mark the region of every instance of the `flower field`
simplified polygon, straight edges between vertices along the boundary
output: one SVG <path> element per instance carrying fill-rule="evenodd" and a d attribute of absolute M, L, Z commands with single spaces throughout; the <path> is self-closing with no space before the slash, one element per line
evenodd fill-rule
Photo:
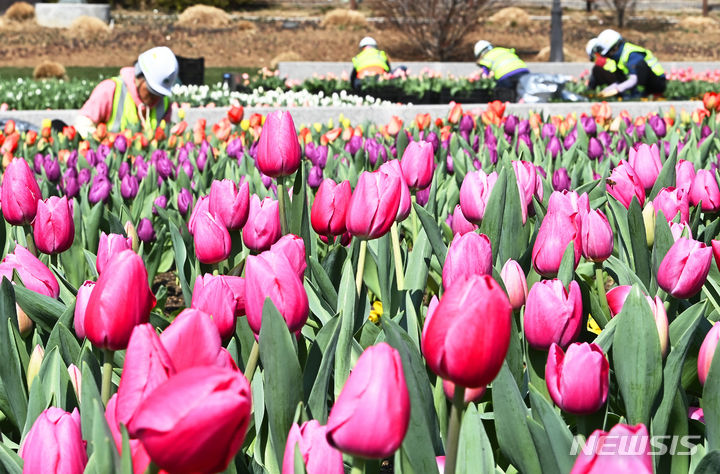
<path fill-rule="evenodd" d="M 590 115 L 516 117 L 495 101 L 475 116 L 454 103 L 448 116 L 419 115 L 411 122 L 295 124 L 289 111 L 247 116 L 235 106 L 219 124 L 177 122 L 169 131 L 109 133 L 103 126 L 85 140 L 71 128 L 19 133 L 10 121 L 0 136 L 3 163 L 0 292 L 0 471 L 12 473 L 346 473 L 631 473 L 718 472 L 720 468 L 720 362 L 714 362 L 720 333 L 720 216 L 718 95 L 706 94 L 703 109 L 633 117 L 608 103 L 595 104 Z"/>

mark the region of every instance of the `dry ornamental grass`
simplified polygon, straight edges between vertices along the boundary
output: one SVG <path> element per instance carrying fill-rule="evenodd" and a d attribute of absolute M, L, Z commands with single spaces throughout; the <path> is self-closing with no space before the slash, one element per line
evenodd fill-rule
<path fill-rule="evenodd" d="M 194 5 L 184 10 L 179 16 L 176 25 L 180 27 L 193 29 L 200 28 L 210 29 L 228 27 L 232 22 L 230 15 L 225 11 L 215 7 L 204 5 Z"/>
<path fill-rule="evenodd" d="M 277 68 L 279 62 L 283 62 L 302 61 L 303 59 L 301 55 L 293 51 L 287 51 L 281 53 L 273 58 L 270 63 L 270 68 L 273 69 Z"/>
<path fill-rule="evenodd" d="M 323 27 L 349 27 L 362 28 L 367 27 L 367 21 L 364 15 L 357 11 L 342 9 L 335 9 L 326 13 L 321 23 Z"/>
<path fill-rule="evenodd" d="M 707 29 L 715 29 L 719 26 L 718 22 L 714 19 L 709 17 L 695 16 L 688 16 L 682 18 L 677 25 L 680 29 L 697 31 L 701 32 Z"/>
<path fill-rule="evenodd" d="M 103 39 L 107 37 L 111 30 L 108 24 L 107 24 L 98 18 L 83 15 L 75 19 L 70 26 L 67 33 L 69 37 L 82 39 L 89 42 L 99 39 Z"/>
<path fill-rule="evenodd" d="M 48 60 L 46 60 L 34 68 L 33 77 L 35 80 L 44 79 L 58 79 L 67 80 L 66 68 L 60 63 Z"/>
<path fill-rule="evenodd" d="M 522 9 L 514 7 L 507 7 L 509 8 L 504 8 L 498 11 L 486 20 L 489 22 L 507 27 L 512 27 L 528 25 L 532 21 L 527 13 Z M 485 19 L 481 17 L 481 21 Z"/>
<path fill-rule="evenodd" d="M 24 1 L 20 1 L 12 4 L 6 11 L 3 18 L 9 21 L 21 22 L 34 20 L 35 16 L 35 10 L 34 6 Z"/>

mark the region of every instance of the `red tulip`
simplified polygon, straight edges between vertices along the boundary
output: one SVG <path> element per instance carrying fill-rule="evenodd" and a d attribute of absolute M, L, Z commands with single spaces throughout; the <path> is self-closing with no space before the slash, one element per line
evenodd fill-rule
<path fill-rule="evenodd" d="M 701 210 L 707 212 L 717 212 L 720 208 L 720 189 L 714 173 L 708 170 L 702 169 L 697 171 L 695 178 L 693 179 L 689 194 L 691 205 L 696 206 L 701 203 Z"/>
<path fill-rule="evenodd" d="M 467 278 L 456 281 L 444 294 L 437 308 L 426 323 L 422 335 L 422 351 L 431 370 L 443 378 L 465 387 L 475 388 L 487 385 L 494 379 L 501 367 L 509 346 L 511 326 L 511 307 L 508 299 L 501 287 L 488 275 L 473 275 Z"/>
<path fill-rule="evenodd" d="M 669 187 L 661 189 L 657 196 L 652 202 L 656 215 L 661 210 L 668 222 L 672 221 L 675 216 L 679 214 L 681 223 L 687 223 L 689 220 L 689 198 L 688 193 L 678 188 Z"/>
<path fill-rule="evenodd" d="M 6 221 L 13 225 L 23 225 L 30 224 L 36 216 L 38 201 L 43 197 L 32 171 L 25 160 L 21 158 L 14 158 L 10 163 L 5 170 L 2 182 L 2 189 L 0 194 L 2 205 L 2 212 Z"/>
<path fill-rule="evenodd" d="M 607 218 L 602 211 L 594 209 L 585 214 L 581 212 L 580 216 L 581 226 L 580 239 L 582 251 L 582 255 L 589 261 L 597 262 L 604 261 L 612 255 L 614 245 L 613 240 L 613 231 Z"/>
<path fill-rule="evenodd" d="M 203 311 L 195 309 L 184 309 L 160 335 L 160 340 L 167 351 L 173 365 L 178 372 L 194 367 L 215 365 L 221 367 L 226 367 L 226 355 L 221 345 L 222 341 L 216 325 L 210 315 Z"/>
<path fill-rule="evenodd" d="M 570 474 L 603 474 L 612 473 L 653 474 L 653 461 L 650 452 L 650 438 L 646 427 L 642 424 L 631 426 L 623 424 L 616 424 L 609 433 L 601 430 L 595 430 L 586 441 L 578 456 Z"/>
<path fill-rule="evenodd" d="M 344 474 L 342 453 L 328 444 L 326 437 L 327 427 L 321 426 L 317 420 L 310 420 L 299 427 L 295 422 L 291 428 L 287 440 L 283 459 L 282 474 L 295 474 L 294 464 L 296 447 L 298 449 L 302 457 L 307 474 Z"/>
<path fill-rule="evenodd" d="M 53 273 L 38 259 L 22 246 L 16 245 L 14 251 L 6 256 L 0 264 L 0 278 L 5 277 L 12 282 L 13 270 L 17 272 L 24 286 L 28 289 L 40 294 L 56 299 L 59 295 L 59 285 Z"/>
<path fill-rule="evenodd" d="M 632 285 L 621 285 L 613 288 L 609 290 L 606 294 L 606 296 L 611 315 L 612 316 L 619 314 L 622 309 L 623 305 L 632 289 Z"/>
<path fill-rule="evenodd" d="M 442 272 L 443 285 L 446 289 L 452 286 L 454 282 L 463 278 L 474 274 L 483 275 L 488 275 L 492 274 L 492 250 L 489 238 L 485 235 L 472 232 L 462 235 L 456 235 L 449 247 Z"/>
<path fill-rule="evenodd" d="M 82 438 L 80 417 L 76 408 L 71 414 L 57 407 L 50 407 L 42 412 L 35 421 L 23 441 L 18 454 L 24 461 L 23 472 L 34 474 L 82 474 L 88 461 L 85 443 Z"/>
<path fill-rule="evenodd" d="M 136 325 L 148 322 L 150 313 L 155 304 L 155 298 L 148 285 L 148 276 L 142 258 L 130 250 L 126 250 L 119 253 L 108 262 L 105 272 L 100 276 L 87 304 L 84 325 L 87 337 L 96 347 L 114 350 L 121 350 L 127 347 L 132 331 Z"/>
<path fill-rule="evenodd" d="M 218 220 L 222 222 L 228 230 L 239 230 L 244 226 L 248 218 L 250 196 L 248 183 L 243 179 L 241 181 L 239 189 L 233 181 L 228 179 L 221 180 L 223 181 L 216 180 L 212 182 L 209 197 L 209 209 L 210 213 L 216 216 Z"/>
<path fill-rule="evenodd" d="M 320 185 L 311 209 L 311 225 L 317 234 L 327 236 L 331 236 L 342 235 L 346 230 L 346 215 L 349 202 L 352 194 L 352 190 L 349 181 L 346 180 L 338 184 L 334 180 L 327 178 Z"/>
<path fill-rule="evenodd" d="M 246 263 L 246 311 L 249 325 L 255 334 L 259 334 L 262 322 L 262 312 L 265 299 L 269 297 L 285 320 L 291 332 L 300 331 L 307 320 L 309 308 L 307 294 L 300 279 L 288 260 L 284 255 L 271 252 L 265 252 L 257 256 L 248 256 Z"/>
<path fill-rule="evenodd" d="M 625 161 L 621 160 L 618 166 L 613 169 L 607 181 L 607 192 L 621 203 L 628 210 L 633 197 L 637 198 L 641 207 L 644 205 L 645 197 L 645 190 L 642 182 L 633 168 Z"/>
<path fill-rule="evenodd" d="M 132 237 L 125 237 L 119 234 L 106 234 L 101 231 L 98 247 L 96 262 L 96 268 L 99 276 L 101 274 L 106 266 L 108 261 L 117 254 L 124 250 L 132 249 Z"/>
<path fill-rule="evenodd" d="M 220 337 L 224 340 L 228 339 L 234 334 L 236 326 L 236 316 L 237 302 L 234 291 L 223 276 L 214 276 L 210 274 L 205 274 L 204 276 L 196 278 L 193 290 L 191 305 L 192 308 L 200 310 L 210 315 L 218 330 Z"/>
<path fill-rule="evenodd" d="M 89 301 L 91 293 L 95 286 L 95 281 L 86 280 L 78 289 L 74 312 L 74 327 L 77 337 L 81 339 L 85 338 L 85 333 L 84 324 L 87 305 Z"/>
<path fill-rule="evenodd" d="M 410 401 L 400 354 L 386 343 L 382 342 L 366 349 L 360 356 L 330 412 L 327 424 L 327 439 L 330 445 L 349 455 L 375 459 L 385 458 L 393 454 L 400 446 L 408 429 L 410 418 Z M 385 422 L 376 423 L 381 417 Z"/>
<path fill-rule="evenodd" d="M 461 186 L 460 193 L 460 204 L 463 214 L 467 220 L 479 225 L 484 215 L 489 198 L 498 176 L 497 172 L 493 172 L 487 175 L 483 170 L 478 170 L 467 173 Z"/>
<path fill-rule="evenodd" d="M 117 399 L 118 395 L 114 394 L 108 402 L 105 411 L 105 416 L 118 452 L 122 455 L 122 435 L 120 431 L 120 424 L 116 416 Z M 146 470 L 150 462 L 150 458 L 139 440 L 135 439 L 129 439 L 134 474 L 143 474 Z"/>
<path fill-rule="evenodd" d="M 658 285 L 673 296 L 682 299 L 689 298 L 698 293 L 704 284 L 707 277 L 712 259 L 712 250 L 703 243 L 687 238 L 680 238 L 671 247 L 661 262 L 657 274 Z"/>
<path fill-rule="evenodd" d="M 653 314 L 658 332 L 660 341 L 661 351 L 664 357 L 666 355 L 669 343 L 668 323 L 667 314 L 662 300 L 657 296 L 653 299 L 646 295 L 646 298 Z M 621 285 L 613 288 L 607 292 L 606 296 L 611 315 L 613 317 L 620 313 L 629 294 L 632 289 L 631 285 Z"/>
<path fill-rule="evenodd" d="M 594 413 L 606 402 L 609 386 L 609 364 L 601 348 L 597 344 L 575 343 L 570 346 L 565 354 L 558 344 L 553 343 L 550 348 L 545 373 L 547 387 L 553 401 L 564 411 L 578 415 L 584 415 Z"/>
<path fill-rule="evenodd" d="M 258 143 L 256 162 L 259 170 L 264 174 L 271 177 L 289 176 L 299 169 L 302 154 L 295 126 L 291 114 L 286 111 L 276 111 L 267 115 Z"/>
<path fill-rule="evenodd" d="M 410 191 L 405 179 L 401 166 L 400 161 L 396 159 L 392 159 L 382 164 L 378 169 L 379 172 L 391 178 L 395 177 L 399 178 L 399 183 L 400 199 L 395 221 L 400 222 L 406 219 L 410 213 L 412 205 L 412 199 Z"/>
<path fill-rule="evenodd" d="M 636 151 L 632 146 L 629 151 L 629 164 L 635 172 L 645 191 L 650 191 L 654 185 L 662 169 L 662 163 L 660 159 L 660 153 L 657 144 L 648 145 L 646 144 L 640 144 Z"/>
<path fill-rule="evenodd" d="M 239 124 L 242 120 L 244 113 L 244 109 L 242 105 L 232 105 L 228 111 L 227 115 L 230 122 L 235 125 Z"/>
<path fill-rule="evenodd" d="M 248 219 L 242 233 L 243 242 L 249 249 L 257 251 L 262 251 L 266 250 L 282 236 L 281 231 L 279 215 L 279 202 L 267 197 L 260 201 L 257 195 L 252 195 L 250 202 L 250 206 Z"/>
<path fill-rule="evenodd" d="M 291 234 L 287 234 L 282 237 L 275 243 L 271 246 L 270 251 L 284 255 L 288 260 L 302 282 L 304 274 L 306 267 L 306 258 L 304 241 L 298 236 Z"/>
<path fill-rule="evenodd" d="M 720 322 L 715 322 L 710 330 L 705 337 L 699 351 L 697 364 L 698 376 L 701 384 L 705 384 L 717 346 L 718 342 L 720 339 Z"/>
<path fill-rule="evenodd" d="M 524 316 L 524 332 L 530 346 L 537 349 L 547 350 L 554 342 L 564 348 L 577 339 L 582 328 L 583 312 L 582 296 L 579 285 L 574 281 L 570 281 L 569 292 L 559 279 L 539 281 L 532 286 L 528 294 Z"/>
<path fill-rule="evenodd" d="M 218 216 L 214 215 L 209 212 L 204 212 L 196 217 L 193 237 L 196 256 L 201 263 L 212 264 L 220 262 L 228 258 L 230 254 L 232 244 L 230 235 L 227 229 Z"/>
<path fill-rule="evenodd" d="M 248 381 L 240 372 L 212 366 L 190 368 L 171 377 L 159 386 L 142 401 L 128 429 L 131 436 L 139 439 L 155 464 L 166 471 L 179 474 L 201 472 L 223 472 L 242 445 L 251 416 L 251 391 Z"/>
<path fill-rule="evenodd" d="M 403 153 L 401 164 L 402 171 L 405 181 L 409 187 L 414 190 L 421 190 L 427 188 L 431 184 L 435 167 L 434 154 L 434 150 L 431 142 L 421 141 L 413 141 L 408 144 Z"/>
<path fill-rule="evenodd" d="M 500 274 L 512 307 L 515 311 L 519 309 L 525 304 L 527 298 L 528 292 L 526 277 L 521 267 L 515 260 L 509 259 L 504 265 Z"/>
<path fill-rule="evenodd" d="M 140 404 L 156 388 L 176 372 L 173 362 L 152 325 L 148 324 L 141 324 L 134 327 L 128 344 L 121 378 L 119 383 L 116 413 L 117 420 L 126 426 L 130 424 Z M 191 350 L 198 350 L 194 346 Z"/>
<path fill-rule="evenodd" d="M 693 181 L 696 175 L 694 165 L 692 162 L 684 160 L 678 160 L 676 167 L 676 188 L 682 190 L 685 194 L 689 194 Z"/>
<path fill-rule="evenodd" d="M 396 175 L 387 175 L 380 172 L 362 172 L 349 203 L 346 219 L 346 225 L 350 234 L 362 239 L 374 239 L 386 235 L 396 218 L 400 201 L 401 178 Z"/>
<path fill-rule="evenodd" d="M 466 388 L 464 394 L 464 400 L 465 404 L 472 402 L 479 402 L 482 398 L 486 391 L 486 386 L 476 388 Z M 455 388 L 456 387 L 454 383 L 448 380 L 443 380 L 443 389 L 445 394 L 448 399 L 452 400 L 454 396 Z"/>
<path fill-rule="evenodd" d="M 72 206 L 64 195 L 62 198 L 53 196 L 44 201 L 38 201 L 36 217 L 33 223 L 33 234 L 36 246 L 38 250 L 46 254 L 54 254 L 63 252 L 71 247 L 75 234 Z"/>

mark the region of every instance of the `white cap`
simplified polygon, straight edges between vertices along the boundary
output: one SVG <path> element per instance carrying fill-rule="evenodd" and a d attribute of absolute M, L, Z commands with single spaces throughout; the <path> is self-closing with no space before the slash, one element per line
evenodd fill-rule
<path fill-rule="evenodd" d="M 492 49 L 493 47 L 491 43 L 485 40 L 480 40 L 475 43 L 474 48 L 474 54 L 476 58 L 478 58 L 488 51 Z"/>
<path fill-rule="evenodd" d="M 602 55 L 606 55 L 616 44 L 622 40 L 622 36 L 617 31 L 610 29 L 606 29 L 598 35 L 597 40 L 597 44 L 599 51 Z"/>
<path fill-rule="evenodd" d="M 157 95 L 166 96 L 172 95 L 172 87 L 176 80 L 179 68 L 177 59 L 172 51 L 167 47 L 163 46 L 153 48 L 142 53 L 138 56 L 137 67 L 142 73 L 151 92 Z"/>
<path fill-rule="evenodd" d="M 598 39 L 596 38 L 592 38 L 587 42 L 586 47 L 586 52 L 588 56 L 588 58 L 592 61 L 593 59 L 593 55 L 598 51 L 596 51 L 598 44 Z"/>
<path fill-rule="evenodd" d="M 373 47 L 377 47 L 377 43 L 375 39 L 371 37 L 367 36 L 363 38 L 362 39 L 359 44 L 359 48 L 363 48 L 369 46 Z"/>

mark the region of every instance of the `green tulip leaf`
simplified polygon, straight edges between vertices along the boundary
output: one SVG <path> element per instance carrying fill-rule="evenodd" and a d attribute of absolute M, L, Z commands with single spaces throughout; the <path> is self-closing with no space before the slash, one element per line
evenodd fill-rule
<path fill-rule="evenodd" d="M 348 259 L 343 269 L 338 300 L 338 311 L 340 314 L 340 330 L 337 345 L 337 353 L 334 362 L 334 396 L 337 397 L 342 389 L 349 374 L 351 366 L 352 342 L 354 334 L 355 322 L 356 289 L 352 265 L 352 260 Z"/>
<path fill-rule="evenodd" d="M 14 334 L 17 329 L 17 321 L 13 286 L 4 276 L 0 285 L 0 323 L 0 362 L 0 379 L 10 410 L 4 414 L 19 430 L 25 424 L 28 400 L 23 379 L 23 370 Z"/>
<path fill-rule="evenodd" d="M 8 474 L 22 474 L 23 470 L 23 460 L 13 451 L 1 443 L 0 444 L 0 467 Z"/>
<path fill-rule="evenodd" d="M 457 465 L 458 472 L 466 473 L 489 474 L 495 473 L 495 463 L 493 453 L 493 449 L 475 405 L 471 403 L 466 409 L 463 417 L 459 439 Z"/>
<path fill-rule="evenodd" d="M 720 450 L 713 449 L 704 456 L 698 464 L 695 469 L 694 474 L 715 474 L 720 472 Z"/>
<path fill-rule="evenodd" d="M 433 252 L 442 266 L 444 265 L 445 260 L 447 253 L 447 247 L 443 240 L 440 228 L 434 218 L 421 206 L 414 202 L 413 206 L 422 224 L 422 226 L 429 240 L 433 250 Z"/>

